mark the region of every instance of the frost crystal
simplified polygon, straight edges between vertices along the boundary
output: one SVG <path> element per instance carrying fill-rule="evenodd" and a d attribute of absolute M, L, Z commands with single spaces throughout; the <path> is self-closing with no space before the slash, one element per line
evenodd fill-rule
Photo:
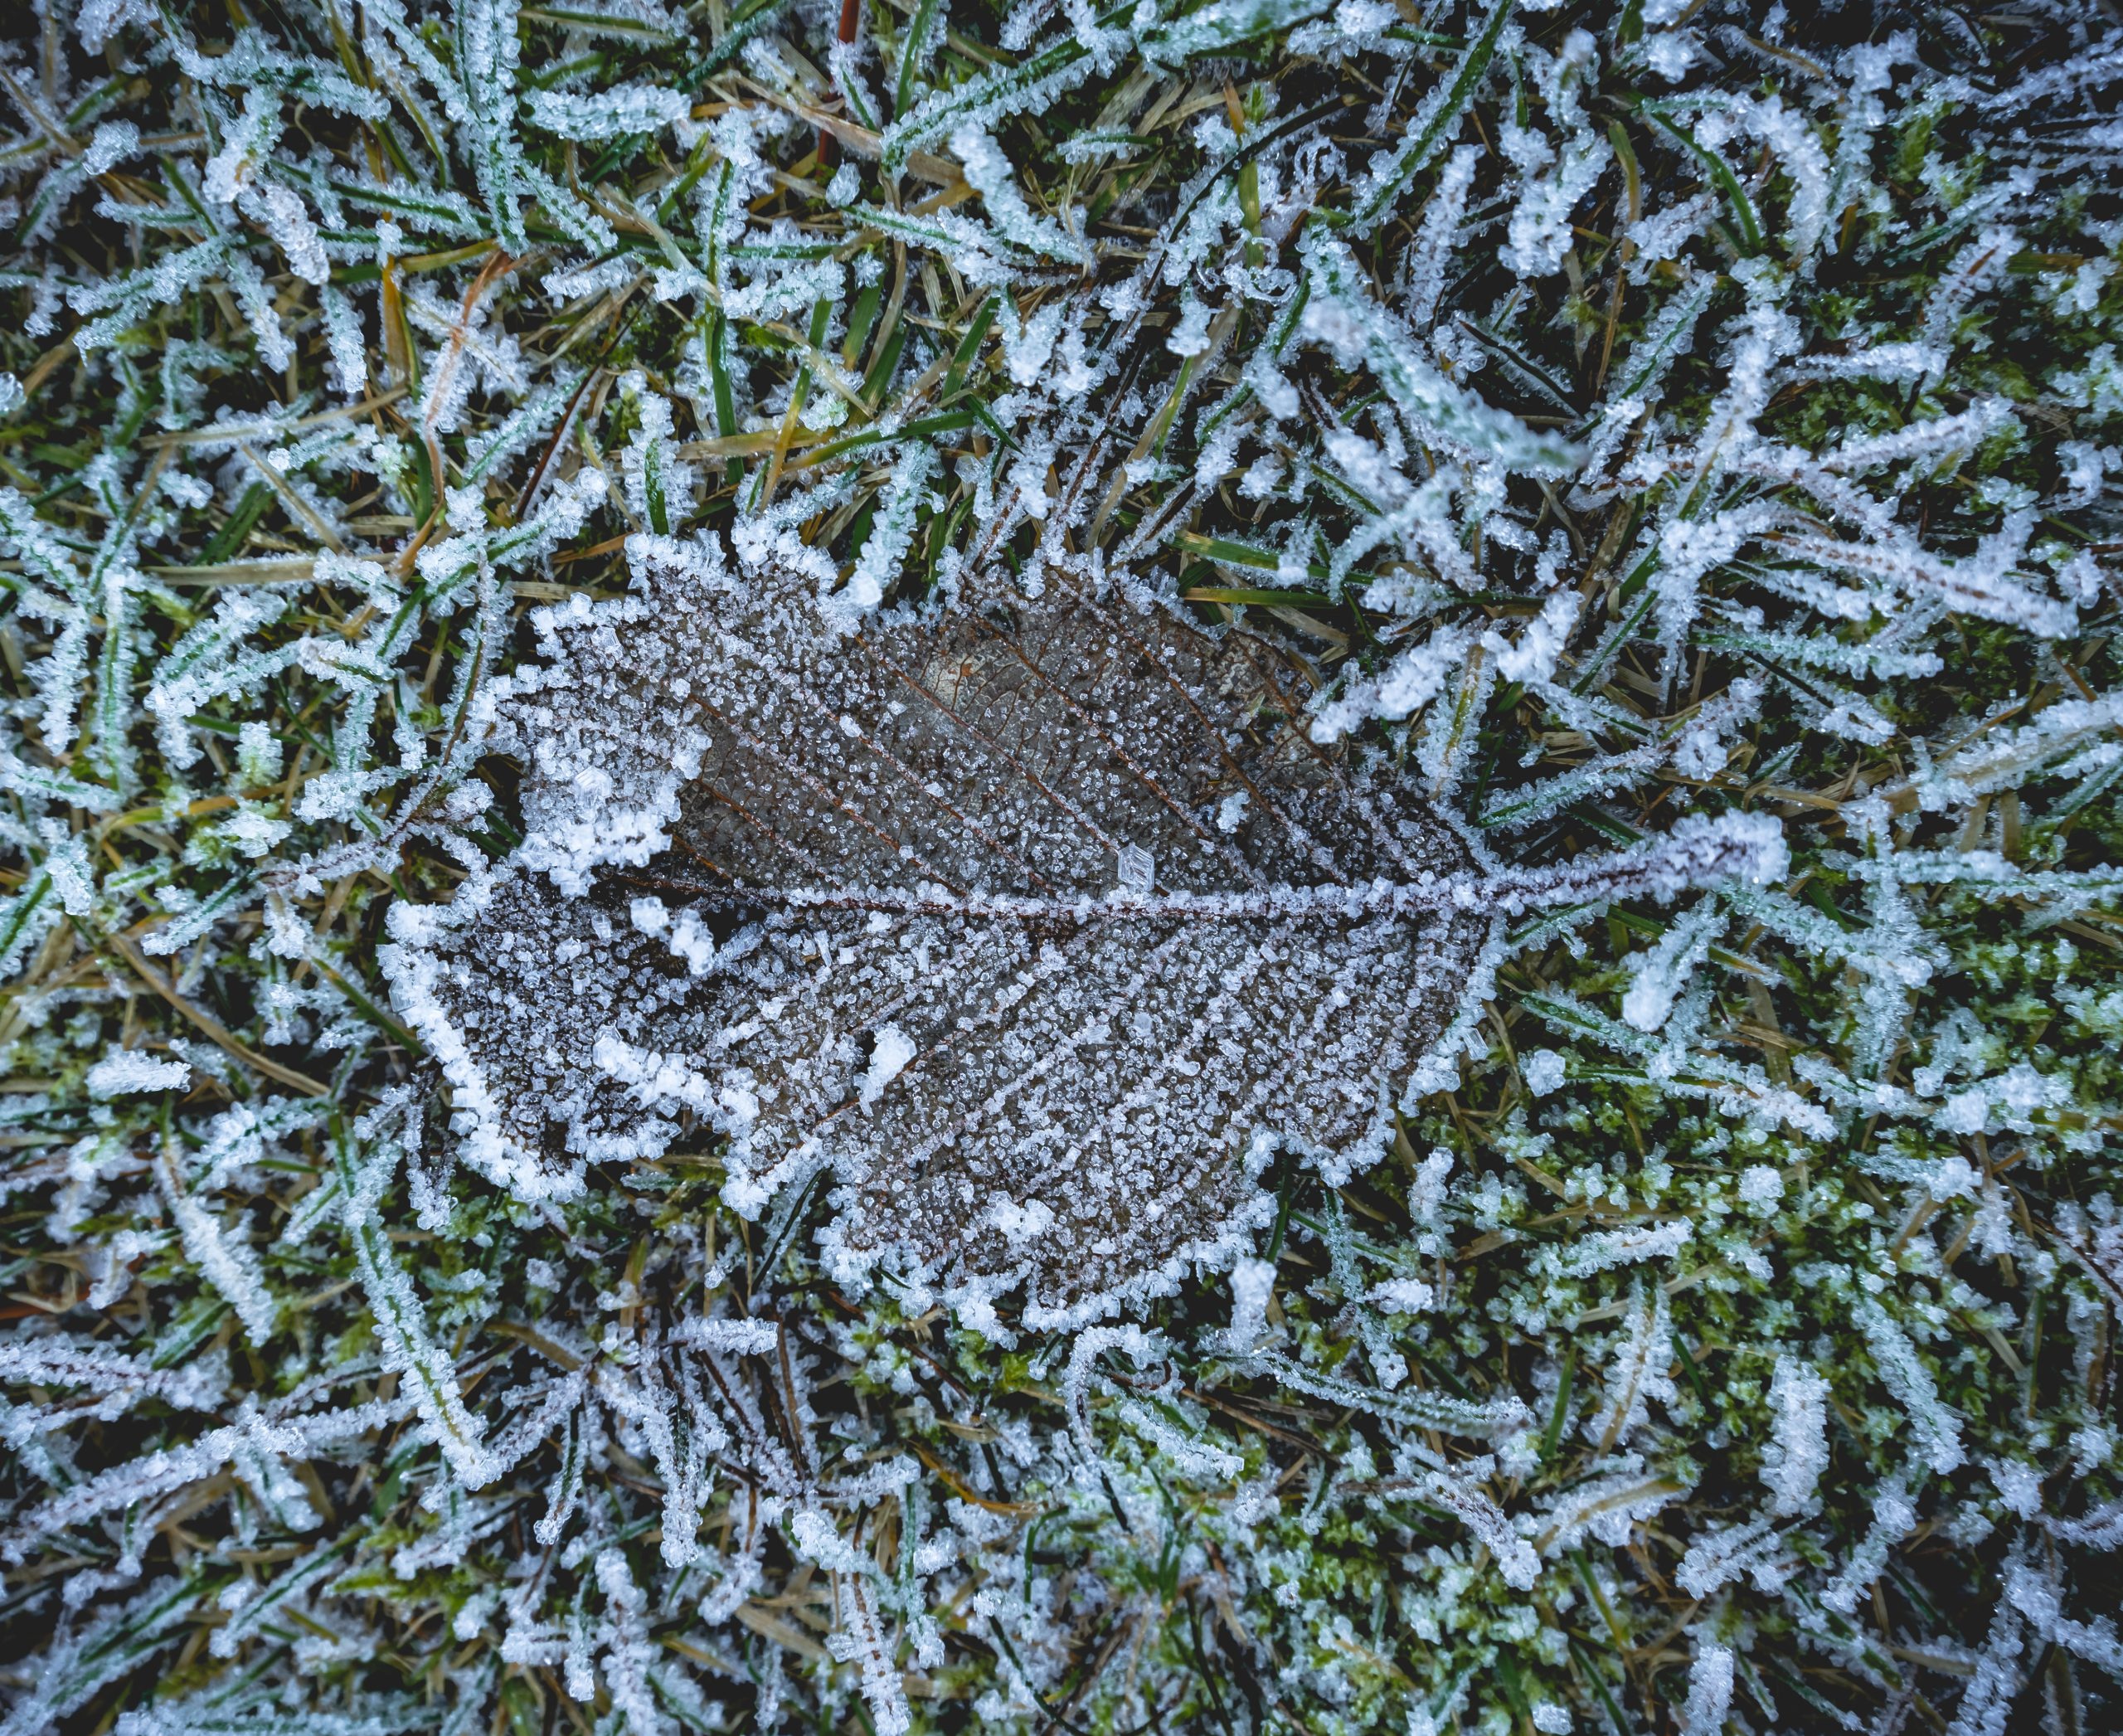
<path fill-rule="evenodd" d="M 90 1068 L 85 1081 L 88 1090 L 95 1097 L 109 1097 L 128 1093 L 156 1092 L 183 1087 L 190 1078 L 191 1067 L 185 1062 L 159 1060 L 133 1052 L 119 1052 L 110 1054 Z"/>

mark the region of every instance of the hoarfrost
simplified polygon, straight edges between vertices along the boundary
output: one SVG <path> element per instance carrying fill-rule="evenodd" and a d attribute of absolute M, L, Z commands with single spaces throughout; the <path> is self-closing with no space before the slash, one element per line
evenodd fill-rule
<path fill-rule="evenodd" d="M 97 1062 L 87 1072 L 85 1082 L 89 1091 L 96 1097 L 109 1097 L 128 1093 L 156 1092 L 184 1087 L 191 1077 L 191 1066 L 184 1061 L 161 1060 L 133 1051 L 118 1051 Z"/>
<path fill-rule="evenodd" d="M 2101 1728 L 2123 1648 L 2089 1554 L 2123 1542 L 2111 1389 L 2123 1240 L 2114 1193 L 2116 656 L 2119 362 L 2114 22 L 2059 0 L 1853 22 L 1835 7 L 1265 0 L 971 8 L 409 0 L 229 11 L 51 0 L 0 51 L 6 153 L 0 768 L 12 1311 L 0 1361 L 13 1654 L 5 1732 L 367 1736 L 567 1723 L 653 1733 L 866 1717 L 872 1728 L 1328 1724 L 1568 1730 L 1644 1714 L 1682 1728 Z"/>

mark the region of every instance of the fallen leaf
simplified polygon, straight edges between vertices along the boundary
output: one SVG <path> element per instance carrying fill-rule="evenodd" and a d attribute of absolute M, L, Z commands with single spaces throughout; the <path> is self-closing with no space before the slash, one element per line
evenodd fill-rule
<path fill-rule="evenodd" d="M 1471 867 L 1458 834 L 1397 774 L 1307 734 L 1304 664 L 1251 630 L 1205 631 L 1161 603 L 1050 586 L 1031 598 L 1001 582 L 945 607 L 849 620 L 809 576 L 731 576 L 712 542 L 634 538 L 635 590 L 622 601 L 547 613 L 547 662 L 504 686 L 493 716 L 526 759 L 526 843 L 510 867 L 467 886 L 453 906 L 408 914 L 389 964 L 401 1009 L 447 1067 L 473 1163 L 523 1192 L 572 1192 L 583 1163 L 657 1155 L 690 1113 L 730 1135 L 728 1199 L 745 1213 L 829 1168 L 834 1215 L 823 1239 L 844 1281 L 877 1263 L 975 1296 L 1023 1283 L 1033 1315 L 1081 1315 L 1231 1242 L 1268 1208 L 1256 1178 L 1277 1147 L 1348 1163 L 1382 1149 L 1407 1075 L 1454 1010 L 1488 927 L 1488 912 L 1413 909 L 1395 895 Z"/>

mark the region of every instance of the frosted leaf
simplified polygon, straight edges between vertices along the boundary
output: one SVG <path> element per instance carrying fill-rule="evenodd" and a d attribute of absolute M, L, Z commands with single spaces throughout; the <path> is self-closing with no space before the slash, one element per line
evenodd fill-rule
<path fill-rule="evenodd" d="M 530 762 L 521 861 L 439 910 L 402 911 L 387 961 L 401 1008 L 445 1063 L 469 1161 L 531 1194 L 571 1187 L 581 1160 L 654 1155 L 692 1115 L 729 1134 L 731 1203 L 756 1213 L 777 1187 L 830 1165 L 840 1184 L 828 1242 L 851 1275 L 882 1258 L 990 1288 L 1022 1277 L 1034 1308 L 1067 1311 L 1222 1243 L 1259 1208 L 1251 1178 L 1275 1147 L 1369 1155 L 1391 1137 L 1390 1104 L 1455 1004 L 1490 917 L 1428 889 L 1470 866 L 1454 830 L 1413 793 L 1309 739 L 1304 668 L 1268 641 L 1236 630 L 1217 639 L 1162 611 L 1093 597 L 1054 577 L 1036 601 L 995 585 L 931 618 L 871 617 L 844 634 L 809 578 L 770 566 L 738 585 L 709 545 L 634 538 L 636 589 L 624 601 L 548 615 L 548 665 L 515 677 L 497 718 Z M 697 974 L 629 912 L 649 892 L 670 922 L 711 931 L 715 950 Z"/>

